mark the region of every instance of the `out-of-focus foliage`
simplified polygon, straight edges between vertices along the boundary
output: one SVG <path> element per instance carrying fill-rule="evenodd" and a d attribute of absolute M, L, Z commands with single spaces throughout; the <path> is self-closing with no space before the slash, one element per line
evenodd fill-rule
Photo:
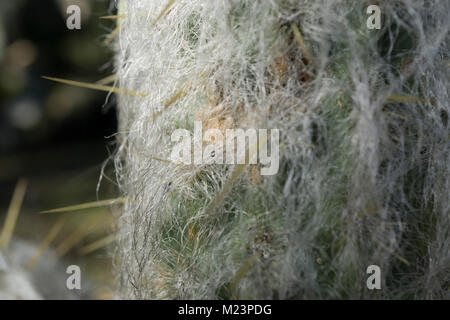
<path fill-rule="evenodd" d="M 106 94 L 55 83 L 41 78 L 43 75 L 94 82 L 110 74 L 111 51 L 102 42 L 114 24 L 98 17 L 112 13 L 110 0 L 78 0 L 74 1 L 56 0 L 37 1 L 31 0 L 1 0 L 0 5 L 0 226 L 4 223 L 15 185 L 19 178 L 27 178 L 28 186 L 14 232 L 13 245 L 9 250 L 17 250 L 6 255 L 12 269 L 19 273 L 25 267 L 11 257 L 17 256 L 30 258 L 31 254 L 48 234 L 58 217 L 62 215 L 67 218 L 64 226 L 52 243 L 47 254 L 58 248 L 72 234 L 81 228 L 86 228 L 86 221 L 93 217 L 105 215 L 100 226 L 78 242 L 60 259 L 62 275 L 55 271 L 64 286 L 65 280 L 65 266 L 78 263 L 82 268 L 86 286 L 82 297 L 104 298 L 104 287 L 109 285 L 111 276 L 109 272 L 111 262 L 103 249 L 88 255 L 79 255 L 82 247 L 110 233 L 113 224 L 109 212 L 101 208 L 78 213 L 39 215 L 39 211 L 76 204 L 113 196 L 113 186 L 103 182 L 97 194 L 97 186 L 102 167 L 108 156 L 108 136 L 116 132 L 114 101 L 111 97 L 106 103 Z M 80 5 L 81 11 L 81 30 L 70 30 L 66 27 L 67 7 L 72 4 Z M 39 293 L 48 292 L 41 297 L 46 298 L 56 294 L 49 287 L 36 288 Z M 25 245 L 18 242 L 19 238 L 28 241 Z"/>

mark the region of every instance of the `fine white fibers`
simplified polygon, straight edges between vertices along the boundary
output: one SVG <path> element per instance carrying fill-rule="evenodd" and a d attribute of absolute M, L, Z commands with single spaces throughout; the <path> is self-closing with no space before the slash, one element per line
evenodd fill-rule
<path fill-rule="evenodd" d="M 115 43 L 118 87 L 147 93 L 145 97 L 122 95 L 118 96 L 119 140 L 115 161 L 118 181 L 127 201 L 120 219 L 120 239 L 117 252 L 118 297 L 143 299 L 157 298 L 206 299 L 229 298 L 448 298 L 450 289 L 449 118 L 449 19 L 450 5 L 448 1 L 378 1 L 382 14 L 382 30 L 368 30 L 366 9 L 371 1 L 350 0 L 228 0 L 134 0 L 121 2 L 119 13 L 125 16 L 118 20 L 120 31 Z M 172 131 L 181 128 L 192 130 L 195 120 L 203 122 L 203 127 L 222 130 L 237 128 L 280 129 L 280 168 L 275 176 L 260 176 L 259 165 L 177 164 L 170 161 Z M 372 264 L 381 267 L 381 290 L 368 290 L 366 268 Z"/>

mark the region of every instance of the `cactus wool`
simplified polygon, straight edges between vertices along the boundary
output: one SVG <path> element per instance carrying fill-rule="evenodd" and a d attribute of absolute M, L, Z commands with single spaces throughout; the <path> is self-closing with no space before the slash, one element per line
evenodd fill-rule
<path fill-rule="evenodd" d="M 134 0 L 120 2 L 117 35 L 114 41 L 117 77 L 116 86 L 131 91 L 118 97 L 119 133 L 115 160 L 118 183 L 127 201 L 119 220 L 120 237 L 115 256 L 119 298 L 139 299 L 421 299 L 450 297 L 450 241 L 449 50 L 450 2 L 439 0 L 376 1 L 381 13 L 381 29 L 368 29 L 370 0 Z M 226 162 L 213 161 L 228 130 L 267 130 L 267 141 L 259 136 L 256 144 L 247 133 L 244 161 Z M 196 144 L 194 124 L 198 120 L 202 125 L 203 148 L 185 148 L 195 160 L 196 152 L 211 154 L 212 161 L 173 162 L 171 155 L 178 142 L 172 134 L 180 129 Z M 255 161 L 265 147 L 268 153 L 278 151 L 279 167 L 275 175 L 262 175 L 263 162 Z M 369 285 L 372 266 L 377 266 L 380 290 Z M 271 148 L 271 130 L 279 131 L 279 148 Z"/>

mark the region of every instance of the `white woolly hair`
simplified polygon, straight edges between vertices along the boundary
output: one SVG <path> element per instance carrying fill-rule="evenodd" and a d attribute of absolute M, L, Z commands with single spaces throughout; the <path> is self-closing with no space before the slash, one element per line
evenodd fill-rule
<path fill-rule="evenodd" d="M 118 98 L 119 142 L 115 158 L 117 178 L 127 200 L 120 218 L 120 234 L 115 267 L 119 285 L 118 298 L 170 299 L 402 298 L 450 298 L 449 114 L 449 1 L 435 0 L 376 1 L 382 12 L 382 30 L 369 30 L 365 24 L 369 16 L 366 11 L 372 0 L 133 0 L 120 2 L 120 31 L 115 42 L 117 87 L 142 92 L 147 96 L 122 95 Z M 191 130 L 195 119 L 202 119 L 204 126 L 219 128 L 260 128 L 280 130 L 280 170 L 275 176 L 260 176 L 258 165 L 184 165 L 170 162 L 172 132 L 179 127 Z M 370 264 L 381 267 L 381 290 L 369 290 L 366 284 Z"/>

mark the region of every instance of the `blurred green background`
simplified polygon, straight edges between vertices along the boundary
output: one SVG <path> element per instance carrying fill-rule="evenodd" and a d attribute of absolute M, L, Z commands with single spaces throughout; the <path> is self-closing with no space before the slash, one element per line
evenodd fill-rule
<path fill-rule="evenodd" d="M 112 282 L 110 253 L 107 246 L 89 253 L 82 252 L 87 245 L 113 233 L 114 217 L 110 207 L 63 213 L 39 214 L 39 211 L 117 197 L 111 161 L 107 160 L 114 148 L 115 141 L 112 136 L 116 131 L 116 120 L 114 95 L 108 97 L 107 93 L 65 85 L 45 80 L 42 75 L 93 83 L 112 74 L 112 51 L 103 41 L 114 28 L 114 20 L 103 20 L 101 16 L 114 14 L 114 1 L 102 0 L 0 0 L 0 227 L 5 219 L 17 181 L 22 177 L 28 182 L 26 192 L 13 236 L 39 245 L 59 217 L 66 217 L 64 227 L 52 243 L 52 248 L 57 249 L 71 235 L 91 224 L 91 220 L 100 219 L 100 224 L 73 244 L 62 256 L 65 265 L 78 264 L 85 272 L 91 285 L 89 295 L 93 298 L 110 298 L 109 289 Z M 81 30 L 70 30 L 66 27 L 67 7 L 72 4 L 80 5 L 81 11 Z M 106 175 L 98 185 L 102 167 Z"/>

